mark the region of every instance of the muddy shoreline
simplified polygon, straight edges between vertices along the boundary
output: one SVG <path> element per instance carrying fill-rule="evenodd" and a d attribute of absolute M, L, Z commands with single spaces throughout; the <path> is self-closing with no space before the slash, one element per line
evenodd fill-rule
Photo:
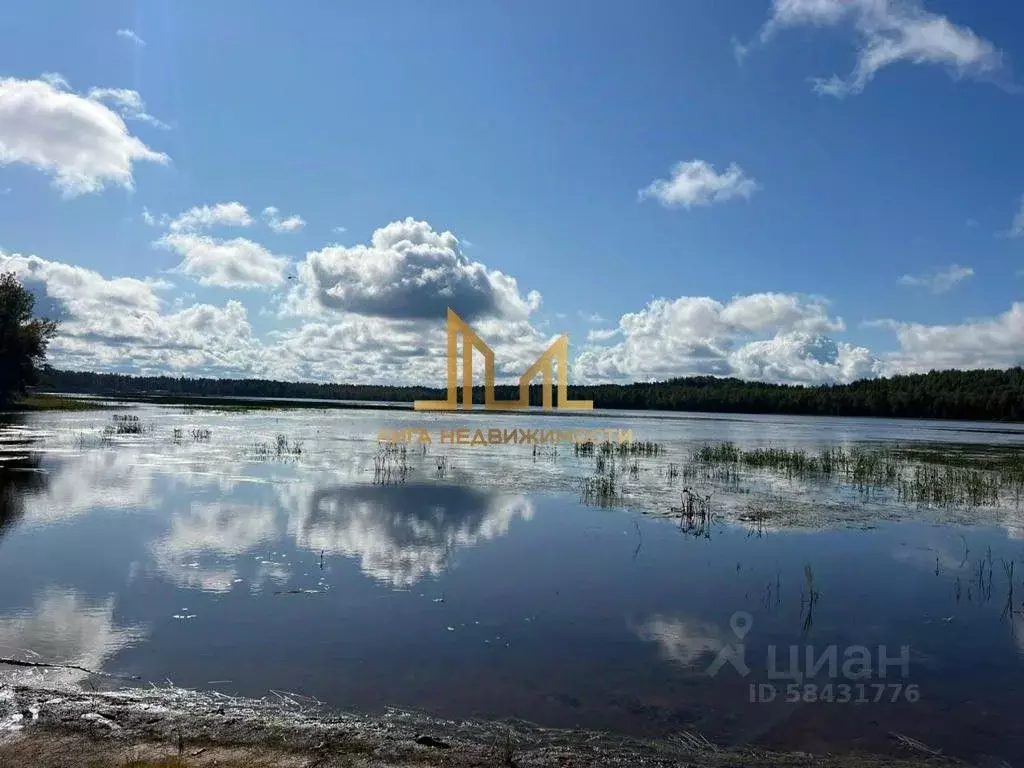
<path fill-rule="evenodd" d="M 646 740 L 593 731 L 544 729 L 522 721 L 452 721 L 394 709 L 379 718 L 333 712 L 316 701 L 279 691 L 259 701 L 175 688 L 127 689 L 106 692 L 7 685 L 0 687 L 0 766 L 66 766 L 73 768 L 140 766 L 309 766 L 411 766 L 560 766 L 567 768 L 590 766 L 857 766 L 962 766 L 968 764 L 934 754 L 925 746 L 893 734 L 893 738 L 906 752 L 906 758 L 860 754 L 832 755 L 769 752 L 757 749 L 721 749 L 695 733 L 680 733 L 666 739 Z"/>

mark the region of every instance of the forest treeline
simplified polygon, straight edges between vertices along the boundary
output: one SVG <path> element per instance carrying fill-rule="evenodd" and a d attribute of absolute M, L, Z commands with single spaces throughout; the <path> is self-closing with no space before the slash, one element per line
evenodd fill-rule
<path fill-rule="evenodd" d="M 595 407 L 731 413 L 771 413 L 846 416 L 1024 421 L 1024 369 L 1018 367 L 1007 370 L 953 370 L 862 380 L 843 385 L 801 386 L 744 381 L 735 378 L 689 377 L 659 382 L 568 387 L 570 399 L 593 399 Z M 417 399 L 441 399 L 445 394 L 440 388 L 324 383 L 285 382 L 268 380 L 130 376 L 121 374 L 78 372 L 51 369 L 44 372 L 39 387 L 53 391 L 110 395 L 152 395 L 337 399 L 382 402 L 407 402 Z M 509 400 L 515 396 L 515 386 L 497 386 L 496 397 Z M 541 387 L 531 386 L 531 403 L 541 404 Z M 483 389 L 474 387 L 474 402 L 483 403 Z"/>

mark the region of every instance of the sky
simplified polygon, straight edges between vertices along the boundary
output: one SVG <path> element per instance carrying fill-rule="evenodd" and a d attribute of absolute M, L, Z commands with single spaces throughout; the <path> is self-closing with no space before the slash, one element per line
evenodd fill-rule
<path fill-rule="evenodd" d="M 562 333 L 569 334 L 572 382 L 629 382 L 702 374 L 808 385 L 946 368 L 1007 367 L 1024 363 L 1024 151 L 1024 86 L 1014 68 L 1024 46 L 1024 5 L 1012 0 L 643 0 L 310 2 L 119 0 L 104 3 L 11 0 L 0 23 L 0 271 L 14 271 L 36 295 L 38 310 L 62 322 L 50 352 L 53 365 L 87 371 L 443 386 L 446 308 L 452 307 L 494 350 L 500 380 L 514 380 Z"/>

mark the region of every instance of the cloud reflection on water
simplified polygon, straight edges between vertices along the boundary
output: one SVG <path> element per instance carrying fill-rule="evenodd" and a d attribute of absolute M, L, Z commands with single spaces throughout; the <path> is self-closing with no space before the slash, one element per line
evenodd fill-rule
<path fill-rule="evenodd" d="M 401 486 L 342 486 L 316 490 L 304 513 L 293 522 L 296 541 L 308 549 L 359 558 L 362 571 L 373 578 L 396 587 L 410 586 L 427 576 L 439 576 L 448 566 L 456 548 L 470 547 L 506 534 L 512 521 L 517 518 L 530 520 L 535 512 L 531 503 L 525 496 L 495 493 L 464 486 L 405 485 Z"/>
<path fill-rule="evenodd" d="M 91 670 L 101 670 L 109 658 L 126 646 L 143 641 L 148 633 L 142 626 L 119 626 L 114 619 L 115 597 L 91 600 L 73 589 L 49 587 L 36 596 L 33 607 L 0 617 L 0 655 L 31 661 L 39 659 L 47 662 L 74 664 Z M 88 676 L 83 671 L 62 669 L 32 670 L 16 669 L 12 672 L 5 672 L 4 677 L 22 679 L 44 678 L 48 683 L 80 683 Z"/>

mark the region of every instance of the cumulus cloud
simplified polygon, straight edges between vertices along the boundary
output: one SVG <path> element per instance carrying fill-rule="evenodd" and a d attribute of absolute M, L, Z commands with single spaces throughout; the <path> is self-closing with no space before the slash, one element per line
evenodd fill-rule
<path fill-rule="evenodd" d="M 991 76 L 1003 68 L 1003 54 L 990 42 L 966 27 L 956 25 L 946 17 L 926 10 L 918 0 L 773 0 L 771 18 L 761 29 L 760 42 L 767 42 L 784 29 L 797 26 L 834 26 L 849 22 L 859 38 L 856 63 L 848 75 L 812 79 L 816 92 L 838 98 L 860 93 L 882 69 L 900 62 L 945 66 L 955 78 Z"/>
<path fill-rule="evenodd" d="M 900 284 L 917 287 L 923 287 L 937 294 L 945 293 L 960 282 L 969 278 L 974 275 L 974 270 L 969 267 L 964 267 L 954 264 L 931 273 L 919 275 L 905 274 L 899 278 Z"/>
<path fill-rule="evenodd" d="M 285 279 L 285 271 L 289 262 L 287 257 L 275 255 L 259 244 L 244 238 L 222 239 L 187 232 L 166 234 L 157 241 L 157 245 L 176 252 L 184 258 L 177 270 L 195 279 L 202 285 L 230 288 L 269 288 L 282 284 Z"/>
<path fill-rule="evenodd" d="M 196 304 L 194 296 L 179 294 L 169 303 L 161 296 L 171 285 L 165 281 L 105 277 L 91 270 L 36 257 L 0 254 L 0 271 L 13 270 L 37 297 L 40 312 L 62 321 L 61 332 L 51 347 L 53 363 L 62 368 L 222 376 L 251 376 L 295 380 L 442 385 L 445 380 L 445 314 L 430 319 L 369 317 L 347 312 L 332 312 L 291 327 L 268 332 L 262 339 L 254 335 L 244 306 L 235 300 L 222 305 Z M 261 260 L 238 258 L 229 246 L 199 234 L 168 232 L 165 247 L 178 247 L 190 259 L 185 263 L 196 278 L 226 284 L 235 282 L 255 285 L 280 279 L 274 256 L 265 271 L 254 270 Z M 536 329 L 525 319 L 480 318 L 473 325 L 495 352 L 498 381 L 514 381 L 554 340 Z M 242 243 L 237 251 L 252 250 Z"/>
<path fill-rule="evenodd" d="M 296 214 L 283 218 L 281 218 L 279 209 L 273 206 L 268 206 L 263 211 L 263 217 L 265 221 L 272 230 L 277 233 L 286 233 L 295 232 L 303 228 L 307 222 Z"/>
<path fill-rule="evenodd" d="M 134 185 L 133 168 L 136 163 L 145 162 L 168 164 L 168 155 L 151 149 L 129 132 L 123 117 L 98 99 L 68 91 L 67 82 L 58 75 L 38 80 L 0 79 L 0 165 L 19 163 L 31 166 L 53 177 L 54 183 L 66 197 L 96 192 L 112 183 L 131 190 Z"/>
<path fill-rule="evenodd" d="M 136 91 L 128 89 L 106 88 L 92 88 L 88 93 L 88 98 L 112 105 L 119 114 L 127 120 L 137 120 L 161 129 L 168 130 L 170 126 L 152 115 L 146 112 L 145 104 L 140 94 Z"/>
<path fill-rule="evenodd" d="M 641 200 L 652 198 L 667 207 L 682 207 L 688 209 L 697 205 L 701 206 L 741 198 L 748 199 L 760 186 L 754 179 L 747 177 L 739 166 L 733 162 L 721 175 L 709 164 L 701 159 L 676 163 L 669 179 L 657 179 L 638 193 Z"/>
<path fill-rule="evenodd" d="M 146 43 L 133 29 L 120 29 L 116 31 L 117 36 L 127 40 L 139 47 L 145 47 Z"/>
<path fill-rule="evenodd" d="M 709 297 L 685 297 L 653 300 L 639 312 L 623 314 L 616 329 L 607 329 L 589 337 L 591 342 L 619 337 L 620 341 L 610 346 L 587 346 L 578 356 L 574 368 L 578 380 L 654 380 L 689 375 L 739 376 L 782 382 L 846 381 L 872 373 L 874 361 L 868 350 L 834 342 L 823 334 L 842 331 L 845 327 L 841 318 L 830 318 L 824 299 L 781 293 L 762 293 L 735 297 L 725 304 Z"/>
<path fill-rule="evenodd" d="M 91 270 L 29 256 L 0 254 L 0 271 L 13 271 L 40 299 L 41 310 L 61 320 L 61 331 L 51 345 L 53 364 L 77 369 L 100 370 L 132 370 L 139 373 L 187 371 L 195 375 L 258 375 L 265 369 L 244 308 L 238 301 L 229 301 L 222 307 L 199 303 L 169 313 L 158 292 L 170 287 L 166 282 L 128 278 L 108 279 Z"/>
<path fill-rule="evenodd" d="M 1005 368 L 1024 364 L 1024 303 L 1015 302 L 1010 309 L 995 318 L 974 320 L 953 325 L 928 325 L 887 320 L 879 324 L 891 328 L 896 334 L 901 349 L 891 359 L 891 365 L 895 370 L 924 372 L 933 369 L 964 368 Z"/>
<path fill-rule="evenodd" d="M 541 295 L 534 291 L 523 297 L 514 278 L 470 259 L 463 254 L 459 240 L 450 232 L 436 232 L 428 222 L 406 218 L 376 230 L 369 244 L 349 247 L 334 245 L 309 253 L 298 269 L 299 283 L 285 308 L 290 313 L 311 313 L 328 310 L 388 318 L 441 320 L 450 306 L 467 322 L 483 317 L 498 317 L 510 320 L 523 319 L 540 306 Z"/>
<path fill-rule="evenodd" d="M 878 376 L 882 371 L 882 364 L 868 349 L 836 341 L 823 335 L 804 332 L 778 334 L 772 339 L 750 342 L 736 349 L 730 357 L 732 373 L 739 378 L 763 381 L 811 384 L 846 382 Z"/>
<path fill-rule="evenodd" d="M 332 322 L 307 322 L 300 326 L 273 333 L 273 356 L 277 367 L 293 372 L 296 378 L 319 381 L 390 382 L 404 384 L 432 383 L 441 387 L 446 380 L 444 327 L 438 324 L 431 325 L 421 321 L 368 318 L 352 314 L 343 314 Z"/>
<path fill-rule="evenodd" d="M 290 371 L 293 377 L 315 380 L 408 384 L 443 386 L 446 380 L 446 334 L 444 320 L 401 319 L 368 317 L 350 313 L 332 314 L 329 322 L 315 321 L 272 333 L 273 345 L 268 352 L 278 369 Z M 526 321 L 484 320 L 474 322 L 474 329 L 495 354 L 495 374 L 497 382 L 513 384 L 556 338 L 542 333 Z M 475 376 L 482 377 L 482 357 L 478 355 L 474 361 Z"/>
<path fill-rule="evenodd" d="M 205 230 L 218 226 L 249 227 L 253 221 L 246 207 L 239 202 L 218 203 L 212 206 L 206 205 L 193 207 L 172 219 L 165 216 L 158 220 L 153 218 L 147 211 L 143 216 L 149 216 L 147 223 L 154 224 L 158 223 L 165 224 L 172 232 L 193 232 Z"/>

